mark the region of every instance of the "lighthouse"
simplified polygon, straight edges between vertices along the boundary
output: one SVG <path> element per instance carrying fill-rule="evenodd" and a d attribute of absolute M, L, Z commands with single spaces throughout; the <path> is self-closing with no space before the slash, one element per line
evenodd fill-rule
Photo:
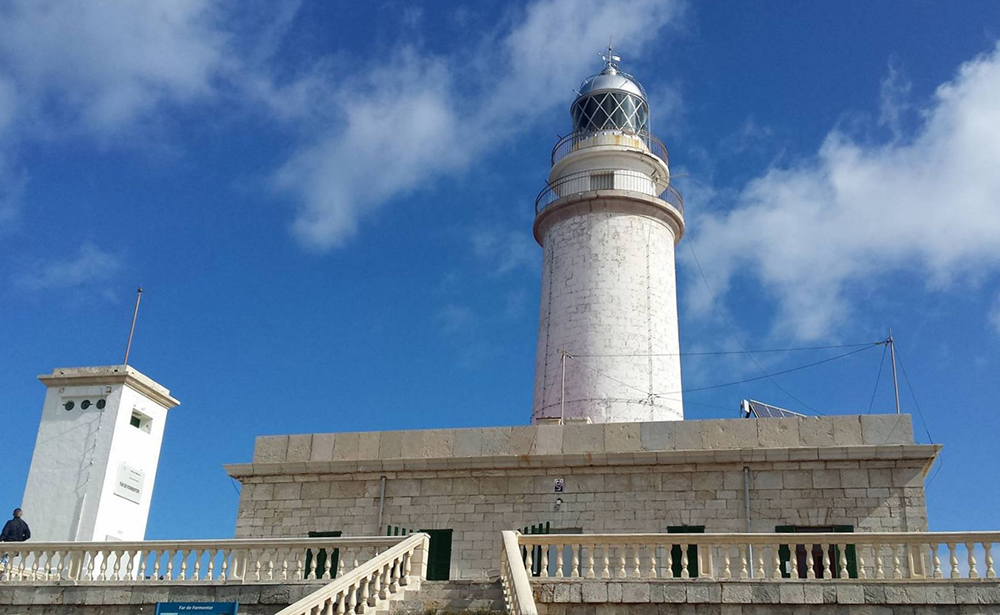
<path fill-rule="evenodd" d="M 650 110 L 645 90 L 635 78 L 621 70 L 609 46 L 601 72 L 585 80 L 570 108 L 573 131 L 554 146 L 547 185 L 537 197 L 533 234 L 543 251 L 541 300 L 532 417 L 533 423 L 669 421 L 683 419 L 674 249 L 684 232 L 683 201 L 670 182 L 667 148 L 650 132 Z"/>

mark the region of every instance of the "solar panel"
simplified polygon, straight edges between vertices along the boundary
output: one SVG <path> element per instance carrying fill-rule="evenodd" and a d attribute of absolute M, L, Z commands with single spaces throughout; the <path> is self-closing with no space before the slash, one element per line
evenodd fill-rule
<path fill-rule="evenodd" d="M 805 415 L 775 406 L 754 400 L 743 400 L 740 405 L 743 418 L 778 418 L 801 417 Z"/>

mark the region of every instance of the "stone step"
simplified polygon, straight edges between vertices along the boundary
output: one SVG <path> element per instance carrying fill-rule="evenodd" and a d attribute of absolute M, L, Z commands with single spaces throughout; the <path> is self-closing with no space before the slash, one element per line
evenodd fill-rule
<path fill-rule="evenodd" d="M 499 581 L 466 581 L 423 581 L 419 590 L 406 590 L 402 598 L 389 604 L 389 613 L 402 613 L 437 614 L 441 615 L 467 613 L 482 615 L 504 613 L 503 593 Z"/>

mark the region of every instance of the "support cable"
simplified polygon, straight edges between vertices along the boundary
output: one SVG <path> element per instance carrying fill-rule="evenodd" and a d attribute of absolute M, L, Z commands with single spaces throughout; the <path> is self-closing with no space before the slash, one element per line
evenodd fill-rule
<path fill-rule="evenodd" d="M 915 407 L 917 410 L 924 428 L 928 441 L 932 444 L 937 444 L 929 431 L 929 427 L 918 402 L 913 388 L 908 376 L 900 354 L 898 348 L 895 348 L 896 355 L 905 381 Z M 940 471 L 943 466 L 943 454 L 938 455 L 938 467 L 933 476 L 927 482 L 928 488 Z"/>
<path fill-rule="evenodd" d="M 687 244 L 694 259 L 698 270 L 705 286 L 711 296 L 715 309 L 722 317 L 729 327 L 732 335 L 739 345 L 748 355 L 761 374 L 765 374 L 763 369 L 752 353 L 749 352 L 737 334 L 736 330 L 723 310 L 720 308 L 719 303 L 709 283 L 698 258 L 694 250 L 692 241 L 688 241 Z M 817 414 L 823 414 L 802 401 L 775 381 L 769 376 L 765 376 L 768 380 L 789 397 L 799 403 L 799 404 Z"/>

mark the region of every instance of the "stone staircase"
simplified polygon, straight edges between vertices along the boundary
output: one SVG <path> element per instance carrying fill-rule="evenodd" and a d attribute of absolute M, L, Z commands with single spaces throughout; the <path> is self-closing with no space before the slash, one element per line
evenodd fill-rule
<path fill-rule="evenodd" d="M 423 581 L 419 590 L 404 590 L 402 597 L 390 603 L 386 612 L 402 614 L 441 615 L 466 613 L 467 614 L 488 615 L 504 613 L 504 601 L 502 588 L 499 581 Z"/>

